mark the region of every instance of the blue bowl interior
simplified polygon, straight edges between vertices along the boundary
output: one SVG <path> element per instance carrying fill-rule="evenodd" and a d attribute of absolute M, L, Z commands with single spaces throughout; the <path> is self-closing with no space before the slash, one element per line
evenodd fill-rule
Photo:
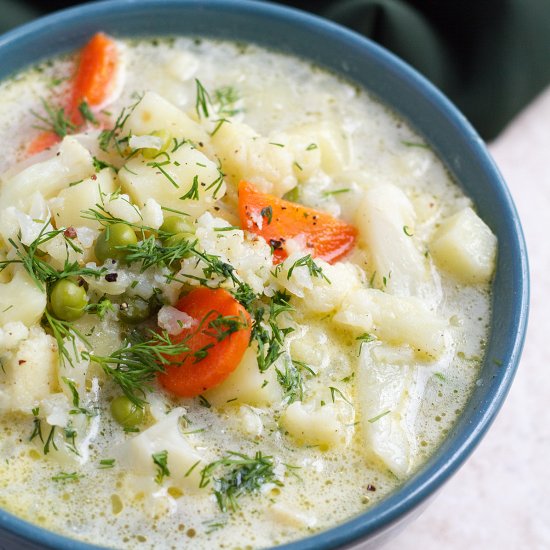
<path fill-rule="evenodd" d="M 526 249 L 518 216 L 506 186 L 485 149 L 482 141 L 469 124 L 444 96 L 410 67 L 374 43 L 327 21 L 293 10 L 265 3 L 244 1 L 213 0 L 206 3 L 200 0 L 116 0 L 90 4 L 49 16 L 0 37 L 0 80 L 39 60 L 77 49 L 91 35 L 99 30 L 121 37 L 184 34 L 250 42 L 308 59 L 361 85 L 411 124 L 435 149 L 456 181 L 475 202 L 479 213 L 497 236 L 500 242 L 497 273 L 494 284 L 493 315 L 490 340 L 481 373 L 482 385 L 476 387 L 464 412 L 439 449 L 421 469 L 398 490 L 372 509 L 340 526 L 298 542 L 280 547 L 289 550 L 319 550 L 338 547 L 367 536 L 372 544 L 384 537 L 389 527 L 396 527 L 440 486 L 466 459 L 491 423 L 509 389 L 522 349 L 527 322 L 528 302 L 528 271 Z M 0 527 L 7 530 L 1 535 L 5 543 L 18 536 L 45 546 L 60 548 L 93 548 L 48 532 L 0 510 Z M 17 548 L 25 548 L 19 540 Z"/>

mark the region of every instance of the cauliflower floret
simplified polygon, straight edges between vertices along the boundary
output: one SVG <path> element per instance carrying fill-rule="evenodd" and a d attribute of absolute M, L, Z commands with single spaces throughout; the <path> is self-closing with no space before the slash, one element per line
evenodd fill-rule
<path fill-rule="evenodd" d="M 20 321 L 6 323 L 0 330 L 0 349 L 10 351 L 19 345 L 20 342 L 28 337 L 29 333 L 29 329 Z"/>
<path fill-rule="evenodd" d="M 59 390 L 57 379 L 58 356 L 57 345 L 54 338 L 50 336 L 39 326 L 34 326 L 30 330 L 27 338 L 20 341 L 18 347 L 8 354 L 3 363 L 5 374 L 4 380 L 5 402 L 0 405 L 2 409 L 30 413 L 32 409 L 37 406 L 42 399 Z"/>
<path fill-rule="evenodd" d="M 244 231 L 237 229 L 224 230 L 230 226 L 224 219 L 214 217 L 209 213 L 205 213 L 197 220 L 196 237 L 202 250 L 219 257 L 221 261 L 234 267 L 236 273 L 242 281 L 250 285 L 253 291 L 257 293 L 262 292 L 269 277 L 272 264 L 271 250 L 264 240 L 247 236 Z M 185 279 L 187 274 L 204 279 L 204 269 L 208 265 L 194 257 L 183 260 L 181 270 L 178 279 Z M 221 283 L 223 279 L 213 277 L 210 284 L 215 285 Z M 190 284 L 200 284 L 200 282 L 189 278 Z"/>

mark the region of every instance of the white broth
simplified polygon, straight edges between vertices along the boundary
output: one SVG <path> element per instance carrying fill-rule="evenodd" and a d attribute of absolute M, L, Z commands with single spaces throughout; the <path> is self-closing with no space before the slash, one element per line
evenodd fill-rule
<path fill-rule="evenodd" d="M 253 46 L 182 37 L 116 42 L 116 68 L 104 100 L 75 116 L 68 105 L 79 64 L 78 54 L 40 64 L 0 84 L 0 244 L 0 507 L 40 526 L 80 540 L 116 548 L 264 548 L 295 540 L 339 524 L 376 504 L 407 479 L 433 453 L 460 414 L 478 378 L 490 319 L 490 286 L 495 266 L 496 240 L 430 147 L 404 122 L 358 87 L 302 60 Z M 203 317 L 193 314 L 190 297 L 201 287 Z M 202 377 L 206 371 L 216 372 L 215 384 L 201 380 L 191 389 L 192 370 Z M 233 309 L 212 311 L 207 304 L 221 296 Z M 185 366 L 165 366 L 154 348 Z M 326 241 L 317 230 L 317 215 L 329 229 Z M 114 243 L 117 224 L 132 235 Z M 192 347 L 206 325 L 211 336 Z M 39 152 L 43 135 L 52 139 L 51 147 Z M 181 347 L 171 356 L 165 338 Z M 268 201 L 253 211 L 252 201 Z"/>

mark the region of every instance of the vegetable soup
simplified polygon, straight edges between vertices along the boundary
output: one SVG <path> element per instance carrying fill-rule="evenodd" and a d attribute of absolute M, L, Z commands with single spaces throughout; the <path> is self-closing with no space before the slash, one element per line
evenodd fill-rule
<path fill-rule="evenodd" d="M 0 84 L 0 136 L 4 150 L 0 170 L 0 505 L 18 516 L 68 537 L 116 548 L 263 548 L 302 538 L 356 516 L 398 487 L 431 455 L 460 414 L 478 377 L 490 320 L 490 287 L 495 267 L 497 240 L 427 143 L 392 112 L 355 85 L 302 60 L 249 45 L 183 37 L 128 41 L 99 33 L 75 54 L 41 63 Z"/>

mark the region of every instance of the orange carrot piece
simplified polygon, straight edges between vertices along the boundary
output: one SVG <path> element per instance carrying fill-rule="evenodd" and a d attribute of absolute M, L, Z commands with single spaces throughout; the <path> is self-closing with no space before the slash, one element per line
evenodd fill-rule
<path fill-rule="evenodd" d="M 79 109 L 82 102 L 86 101 L 90 107 L 97 107 L 104 103 L 112 92 L 115 84 L 119 61 L 118 48 L 114 39 L 103 33 L 96 33 L 82 50 L 78 67 L 74 80 L 70 102 L 68 110 L 71 122 L 77 126 L 81 125 L 84 121 Z"/>
<path fill-rule="evenodd" d="M 30 143 L 27 148 L 27 152 L 30 156 L 41 152 L 58 143 L 62 139 L 55 133 L 50 131 L 46 131 L 41 133 L 33 139 Z"/>
<path fill-rule="evenodd" d="M 263 237 L 274 249 L 274 263 L 281 263 L 288 255 L 285 249 L 285 242 L 289 239 L 294 239 L 303 243 L 304 247 L 310 250 L 312 255 L 328 262 L 333 263 L 341 259 L 353 249 L 357 236 L 357 231 L 355 227 L 324 212 L 319 211 L 267 194 L 258 191 L 255 186 L 245 181 L 241 181 L 238 188 L 239 215 L 242 228 Z"/>
<path fill-rule="evenodd" d="M 199 287 L 180 299 L 176 305 L 177 309 L 186 313 L 197 321 L 196 325 L 171 338 L 174 343 L 184 342 L 190 350 L 178 356 L 170 357 L 171 364 L 166 366 L 165 372 L 158 375 L 159 381 L 166 390 L 181 397 L 194 397 L 222 382 L 237 368 L 249 343 L 251 331 L 251 323 L 250 316 L 244 308 L 230 293 L 223 289 L 213 289 L 205 287 Z"/>
<path fill-rule="evenodd" d="M 84 118 L 79 108 L 84 100 L 90 108 L 96 108 L 104 103 L 112 92 L 115 85 L 119 63 L 118 50 L 115 40 L 103 33 L 97 33 L 82 49 L 78 66 L 72 85 L 71 95 L 66 110 L 68 120 L 77 128 L 83 125 Z M 49 130 L 40 134 L 31 141 L 27 148 L 27 153 L 31 155 L 36 154 L 50 147 L 61 140 L 60 136 Z"/>

